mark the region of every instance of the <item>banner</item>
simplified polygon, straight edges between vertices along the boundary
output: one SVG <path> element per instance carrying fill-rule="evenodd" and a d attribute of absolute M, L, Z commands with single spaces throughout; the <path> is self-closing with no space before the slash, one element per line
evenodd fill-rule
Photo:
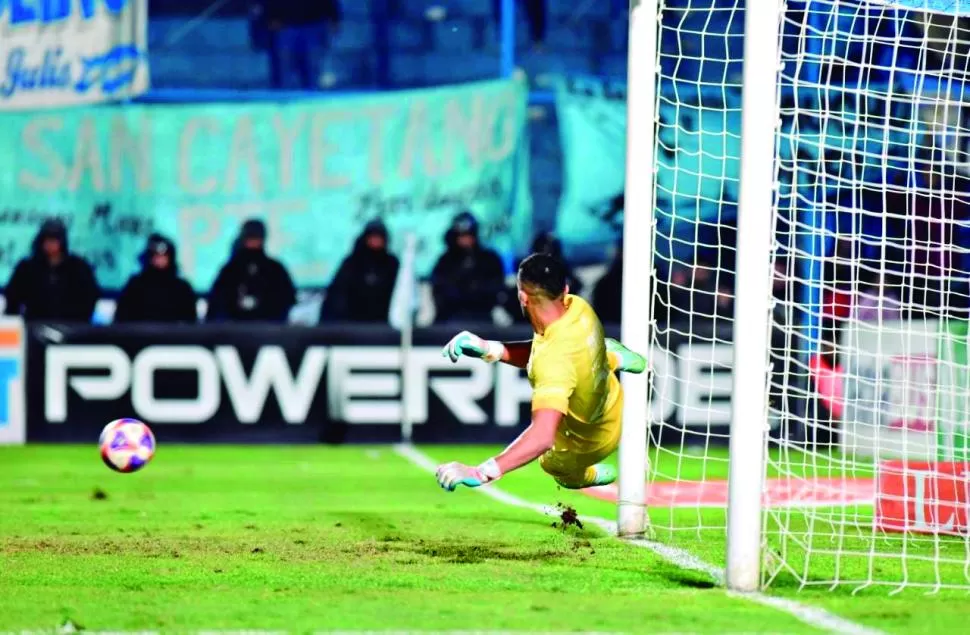
<path fill-rule="evenodd" d="M 0 110 L 60 107 L 126 99 L 144 93 L 149 88 L 149 63 L 147 47 L 147 0 L 55 0 L 37 1 L 13 0 L 0 4 Z"/>
<path fill-rule="evenodd" d="M 677 258 L 692 262 L 696 245 L 717 245 L 716 228 L 721 223 L 728 223 L 735 217 L 740 163 L 740 92 L 728 93 L 721 89 L 719 105 L 703 100 L 700 91 L 692 91 L 693 101 L 661 100 L 659 111 L 656 188 L 657 256 L 662 262 Z M 555 94 L 563 155 L 563 189 L 555 231 L 567 248 L 582 251 L 584 247 L 613 243 L 621 237 L 623 221 L 626 148 L 626 82 L 584 77 L 572 77 L 559 80 Z"/>
<path fill-rule="evenodd" d="M 855 166 L 857 180 L 882 184 L 912 171 L 912 147 L 944 147 L 955 169 L 970 174 L 970 136 L 951 134 L 970 119 L 970 110 L 955 102 L 950 109 L 937 108 L 940 97 L 931 95 L 929 86 L 915 87 L 926 92 L 928 99 L 917 100 L 905 88 L 874 84 L 865 91 L 833 85 L 825 93 L 816 87 L 796 89 L 783 85 L 779 153 L 780 206 L 806 210 L 804 201 L 833 200 L 846 181 L 841 172 L 847 163 L 824 159 L 853 151 L 864 159 Z M 656 136 L 656 232 L 655 253 L 660 265 L 675 259 L 691 263 L 697 257 L 717 260 L 718 230 L 728 228 L 736 221 L 741 167 L 741 86 L 675 84 L 668 78 L 659 84 Z M 555 93 L 563 156 L 563 188 L 555 231 L 574 258 L 602 257 L 602 246 L 619 240 L 622 234 L 626 145 L 626 87 L 624 81 L 585 77 L 560 78 Z M 874 222 L 872 227 L 860 227 L 861 231 L 880 232 L 883 225 Z M 932 166 L 918 158 L 917 168 L 929 172 Z M 942 112 L 953 118 L 964 117 L 959 121 L 939 121 Z M 841 125 L 827 125 L 830 119 L 838 120 Z M 801 195 L 801 203 L 788 200 Z M 845 188 L 847 196 L 858 191 Z M 835 227 L 835 212 L 829 222 Z"/>
<path fill-rule="evenodd" d="M 874 527 L 879 530 L 888 532 L 967 536 L 970 532 L 970 498 L 967 484 L 970 479 L 970 470 L 965 462 L 920 462 L 900 460 L 881 461 L 877 466 L 877 480 Z"/>
<path fill-rule="evenodd" d="M 839 349 L 844 352 L 844 403 L 841 440 L 844 452 L 862 456 L 893 456 L 907 458 L 930 458 L 934 456 L 936 445 L 935 419 L 937 387 L 937 351 L 939 322 L 934 320 L 890 321 L 876 322 L 850 321 L 845 328 Z"/>
<path fill-rule="evenodd" d="M 25 255 L 42 217 L 57 214 L 68 224 L 72 247 L 90 259 L 104 288 L 120 288 L 137 266 L 136 257 L 149 233 L 158 230 L 176 239 L 183 272 L 198 291 L 207 291 L 227 257 L 241 222 L 248 217 L 264 218 L 269 228 L 268 251 L 282 260 L 300 287 L 326 285 L 367 220 L 382 218 L 390 228 L 392 250 L 400 253 L 405 233 L 414 231 L 418 238 L 417 270 L 426 275 L 444 248 L 444 234 L 455 214 L 468 208 L 480 220 L 483 241 L 503 253 L 522 253 L 528 246 L 532 231 L 526 135 L 526 87 L 519 82 L 502 80 L 452 87 L 348 98 L 271 103 L 170 105 L 137 105 L 6 116 L 0 131 L 0 144 L 7 150 L 0 157 L 0 201 L 0 285 L 6 280 L 17 259 Z"/>
<path fill-rule="evenodd" d="M 18 318 L 0 318 L 0 445 L 11 444 L 23 444 L 26 438 L 25 407 L 25 356 L 26 340 L 23 322 Z"/>
<path fill-rule="evenodd" d="M 938 421 L 938 459 L 945 461 L 970 461 L 970 356 L 968 356 L 968 344 L 970 344 L 970 324 L 964 320 L 946 320 L 941 323 L 939 345 L 937 423 Z"/>
<path fill-rule="evenodd" d="M 150 424 L 160 442 L 391 442 L 400 440 L 401 415 L 406 407 L 414 426 L 414 442 L 504 443 L 512 440 L 530 421 L 531 388 L 523 370 L 502 364 L 487 364 L 465 358 L 457 366 L 441 355 L 441 347 L 455 332 L 446 328 L 416 329 L 408 363 L 410 395 L 403 395 L 400 334 L 388 327 L 346 326 L 308 328 L 243 325 L 68 327 L 51 324 L 30 326 L 27 359 L 28 440 L 34 442 L 94 442 L 105 423 L 120 417 L 136 417 Z M 711 342 L 712 331 L 688 339 L 680 330 L 669 332 L 667 349 L 657 348 L 650 354 L 656 371 L 651 394 L 651 421 L 666 423 L 653 429 L 655 443 L 678 444 L 709 437 L 705 434 L 685 434 L 686 430 L 720 429 L 725 440 L 732 413 L 731 345 Z M 477 330 L 482 337 L 519 341 L 531 336 L 530 329 L 492 329 Z M 718 337 L 731 335 L 721 327 Z"/>

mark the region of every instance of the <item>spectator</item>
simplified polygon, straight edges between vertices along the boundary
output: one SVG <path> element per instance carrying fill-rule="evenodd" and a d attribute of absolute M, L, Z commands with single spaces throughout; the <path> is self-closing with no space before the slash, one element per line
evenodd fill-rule
<path fill-rule="evenodd" d="M 733 297 L 731 277 L 716 263 L 710 262 L 708 258 L 702 258 L 693 266 L 677 261 L 671 263 L 668 281 L 658 281 L 658 300 L 655 304 L 655 319 L 658 324 L 674 326 L 703 319 L 712 322 L 716 320 L 733 319 Z"/>
<path fill-rule="evenodd" d="M 692 271 L 690 266 L 676 260 L 669 264 L 667 280 L 658 277 L 657 296 L 654 313 L 655 321 L 660 325 L 680 325 L 681 330 L 686 330 L 682 323 L 690 320 L 693 309 L 692 304 Z"/>
<path fill-rule="evenodd" d="M 462 212 L 456 216 L 445 236 L 446 250 L 434 267 L 431 278 L 433 295 L 436 307 L 436 322 L 443 323 L 455 321 L 480 322 L 492 322 L 491 311 L 500 304 L 505 287 L 502 261 L 496 252 L 480 245 L 478 223 L 470 212 Z"/>
<path fill-rule="evenodd" d="M 244 223 L 229 260 L 219 273 L 210 293 L 209 304 L 209 320 L 286 322 L 290 311 L 296 302 L 295 288 L 288 272 L 279 261 L 267 256 L 265 252 L 266 226 L 261 220 L 250 219 Z"/>
<path fill-rule="evenodd" d="M 858 256 L 853 238 L 843 235 L 836 238 L 832 259 L 824 263 L 823 276 L 821 334 L 822 341 L 835 346 L 839 342 L 844 321 L 851 314 L 853 277 Z"/>
<path fill-rule="evenodd" d="M 773 305 L 772 312 L 771 347 L 769 355 L 771 366 L 769 397 L 769 407 L 775 413 L 781 414 L 793 411 L 791 396 L 786 390 L 792 368 L 790 351 L 792 350 L 792 324 L 793 318 L 790 301 L 793 296 L 796 277 L 791 269 L 795 262 L 786 255 L 778 255 L 775 260 L 772 284 Z"/>
<path fill-rule="evenodd" d="M 311 90 L 318 88 L 320 74 L 316 55 L 326 50 L 332 32 L 339 23 L 342 16 L 341 6 L 338 0 L 261 0 L 255 5 L 253 13 L 253 38 L 255 47 L 268 49 L 272 87 L 279 89 L 285 86 L 289 71 L 296 71 L 302 89 Z"/>
<path fill-rule="evenodd" d="M 531 42 L 535 45 L 541 46 L 545 39 L 546 34 L 547 16 L 547 0 L 522 0 L 525 10 L 526 17 L 528 22 Z M 493 0 L 493 14 L 500 25 L 502 18 L 502 0 Z"/>
<path fill-rule="evenodd" d="M 177 252 L 173 242 L 160 234 L 151 234 L 148 239 L 144 252 L 138 257 L 143 269 L 130 278 L 119 297 L 114 319 L 115 323 L 136 322 L 197 322 L 196 295 L 190 284 L 178 275 Z"/>
<path fill-rule="evenodd" d="M 868 280 L 861 285 L 853 306 L 853 319 L 868 322 L 899 320 L 903 319 L 903 308 L 901 300 L 902 281 L 899 276 L 885 271 L 867 272 Z"/>
<path fill-rule="evenodd" d="M 6 287 L 6 314 L 11 315 L 21 315 L 27 320 L 58 320 L 82 322 L 90 322 L 99 294 L 99 290 L 91 265 L 85 260 L 69 251 L 66 227 L 60 220 L 52 219 L 44 222 L 32 243 L 32 254 L 18 263 Z"/>
<path fill-rule="evenodd" d="M 623 245 L 620 243 L 609 267 L 606 272 L 597 282 L 593 290 L 592 299 L 592 304 L 597 314 L 604 324 L 619 324 L 621 320 L 622 297 L 623 257 Z"/>
<path fill-rule="evenodd" d="M 387 323 L 390 304 L 399 269 L 399 259 L 388 251 L 388 235 L 386 227 L 379 219 L 369 222 L 357 239 L 351 254 L 343 260 L 328 290 L 321 311 L 320 321 L 342 321 Z"/>

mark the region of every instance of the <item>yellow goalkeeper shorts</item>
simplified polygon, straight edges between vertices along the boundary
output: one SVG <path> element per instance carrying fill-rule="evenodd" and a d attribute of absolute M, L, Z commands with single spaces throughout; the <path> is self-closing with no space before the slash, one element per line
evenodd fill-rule
<path fill-rule="evenodd" d="M 570 434 L 568 422 L 561 425 L 552 448 L 539 457 L 539 463 L 543 470 L 554 478 L 561 486 L 574 488 L 587 486 L 592 476 L 588 468 L 604 459 L 614 452 L 618 446 L 622 427 L 623 396 L 621 392 L 613 406 L 595 426 L 597 434 L 588 439 L 580 440 Z"/>

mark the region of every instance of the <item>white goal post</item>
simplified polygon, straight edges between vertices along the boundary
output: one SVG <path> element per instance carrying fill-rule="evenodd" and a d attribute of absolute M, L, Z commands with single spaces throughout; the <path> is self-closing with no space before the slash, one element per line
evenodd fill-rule
<path fill-rule="evenodd" d="M 630 23 L 622 339 L 634 349 L 650 351 L 649 377 L 624 377 L 625 407 L 617 497 L 619 534 L 632 538 L 652 529 L 658 539 L 688 547 L 700 537 L 722 540 L 727 587 L 746 592 L 784 580 L 798 587 L 970 588 L 970 0 L 632 0 Z"/>

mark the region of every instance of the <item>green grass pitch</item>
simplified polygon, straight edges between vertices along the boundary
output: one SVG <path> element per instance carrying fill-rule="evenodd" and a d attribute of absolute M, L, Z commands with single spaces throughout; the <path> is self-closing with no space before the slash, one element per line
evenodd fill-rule
<path fill-rule="evenodd" d="M 646 550 L 629 546 L 593 528 L 561 530 L 536 513 L 507 506 L 472 491 L 442 492 L 429 475 L 385 448 L 162 446 L 154 462 L 140 474 L 115 475 L 101 464 L 95 447 L 34 446 L 0 449 L 0 632 L 52 630 L 68 620 L 83 629 L 176 631 L 263 629 L 308 632 L 319 630 L 472 630 L 722 633 L 794 633 L 819 632 L 782 611 L 731 596 L 700 573 L 682 570 Z M 868 627 L 895 633 L 965 633 L 968 595 L 953 591 L 930 595 L 912 591 L 890 597 L 884 588 L 853 595 L 847 589 L 802 591 L 783 585 L 769 593 L 821 608 Z M 500 481 L 501 489 L 534 503 L 573 505 L 583 514 L 614 518 L 613 505 L 561 489 L 533 466 Z M 717 565 L 723 565 L 723 538 L 677 534 L 676 542 Z M 496 448 L 425 447 L 436 460 L 481 461 Z"/>

